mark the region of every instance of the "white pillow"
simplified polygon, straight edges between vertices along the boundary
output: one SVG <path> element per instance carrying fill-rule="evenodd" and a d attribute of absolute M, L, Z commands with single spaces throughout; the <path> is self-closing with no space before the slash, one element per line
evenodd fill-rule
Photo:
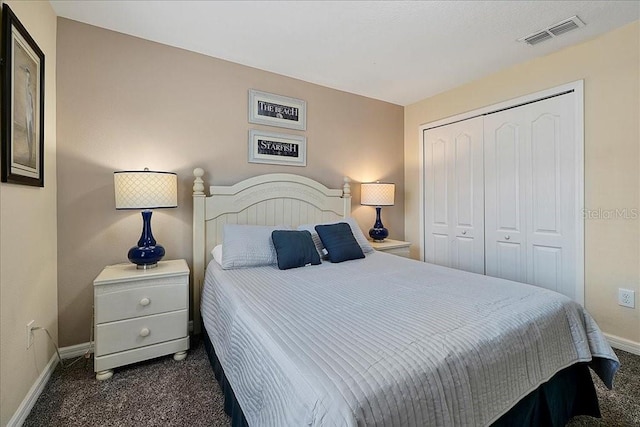
<path fill-rule="evenodd" d="M 269 265 L 277 263 L 277 255 L 273 244 L 271 238 L 272 231 L 277 230 L 289 229 L 288 227 L 278 226 L 268 226 L 225 224 L 223 230 L 222 259 L 221 265 L 223 269 L 229 269 Z"/>
<path fill-rule="evenodd" d="M 354 218 L 349 217 L 338 220 L 324 223 L 299 225 L 298 230 L 306 230 L 310 232 L 315 245 L 318 252 L 323 259 L 326 255 L 326 251 L 315 229 L 315 225 L 328 225 L 343 222 L 349 225 L 356 240 L 364 253 L 369 253 L 375 251 L 365 236 Z"/>
<path fill-rule="evenodd" d="M 220 265 L 222 265 L 222 245 L 217 245 L 212 249 L 211 253 L 213 257 L 214 260 Z"/>

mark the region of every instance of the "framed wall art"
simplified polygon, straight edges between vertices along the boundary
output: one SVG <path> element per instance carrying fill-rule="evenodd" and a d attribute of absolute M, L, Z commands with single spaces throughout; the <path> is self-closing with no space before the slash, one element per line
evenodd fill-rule
<path fill-rule="evenodd" d="M 249 152 L 248 161 L 251 163 L 259 163 L 294 166 L 306 166 L 306 137 L 302 136 L 265 132 L 257 130 L 249 130 Z"/>
<path fill-rule="evenodd" d="M 268 93 L 250 89 L 249 92 L 249 108 L 248 121 L 252 123 L 280 127 L 299 130 L 306 130 L 306 101 L 298 99 Z"/>
<path fill-rule="evenodd" d="M 44 81 L 45 59 L 44 54 L 6 3 L 2 7 L 2 43 L 0 55 L 2 59 L 2 110 L 1 115 L 2 153 L 1 181 L 5 182 L 44 187 Z"/>

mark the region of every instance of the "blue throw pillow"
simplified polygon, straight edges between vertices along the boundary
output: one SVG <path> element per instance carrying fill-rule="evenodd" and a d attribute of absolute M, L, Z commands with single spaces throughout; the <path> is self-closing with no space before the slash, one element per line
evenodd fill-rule
<path fill-rule="evenodd" d="M 322 263 L 316 249 L 310 233 L 305 231 L 277 230 L 272 232 L 272 240 L 276 251 L 278 268 L 283 270 L 311 265 L 317 265 Z"/>
<path fill-rule="evenodd" d="M 365 256 L 360 246 L 356 240 L 351 230 L 351 227 L 346 223 L 341 222 L 336 224 L 326 225 L 319 225 L 314 228 L 319 236 L 325 248 L 328 252 L 328 258 L 333 263 L 337 263 L 345 261 L 364 258 Z"/>

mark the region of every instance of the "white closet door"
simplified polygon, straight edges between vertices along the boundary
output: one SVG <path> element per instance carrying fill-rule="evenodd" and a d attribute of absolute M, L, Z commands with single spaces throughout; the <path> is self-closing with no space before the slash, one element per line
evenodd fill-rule
<path fill-rule="evenodd" d="M 425 257 L 427 262 L 484 274 L 484 231 L 483 158 L 483 117 L 480 117 L 425 131 L 424 137 L 425 171 Z"/>
<path fill-rule="evenodd" d="M 576 212 L 576 172 L 574 94 L 567 94 L 485 116 L 484 127 L 485 162 L 485 239 L 486 271 L 488 275 L 529 283 L 560 292 L 574 299 L 577 276 L 576 249 L 577 219 L 581 212 Z"/>
<path fill-rule="evenodd" d="M 526 281 L 525 217 L 526 213 L 525 182 L 526 157 L 527 133 L 520 123 L 521 110 L 515 109 L 485 116 L 485 256 L 486 275 L 524 282 Z"/>

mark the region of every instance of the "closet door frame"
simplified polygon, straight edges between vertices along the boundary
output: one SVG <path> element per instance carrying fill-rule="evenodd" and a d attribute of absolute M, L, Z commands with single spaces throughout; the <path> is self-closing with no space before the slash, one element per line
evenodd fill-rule
<path fill-rule="evenodd" d="M 575 104 L 574 108 L 575 116 L 575 154 L 576 158 L 575 183 L 576 192 L 574 199 L 577 214 L 576 223 L 577 230 L 575 243 L 576 251 L 577 275 L 575 294 L 575 301 L 584 306 L 585 253 L 584 242 L 584 109 L 584 79 L 573 82 L 498 103 L 446 118 L 425 124 L 420 126 L 418 135 L 419 145 L 419 169 L 420 173 L 419 188 L 419 202 L 420 260 L 425 261 L 425 246 L 426 190 L 424 185 L 426 174 L 424 161 L 425 157 L 425 131 L 431 129 L 521 105 L 570 92 L 574 93 Z"/>

